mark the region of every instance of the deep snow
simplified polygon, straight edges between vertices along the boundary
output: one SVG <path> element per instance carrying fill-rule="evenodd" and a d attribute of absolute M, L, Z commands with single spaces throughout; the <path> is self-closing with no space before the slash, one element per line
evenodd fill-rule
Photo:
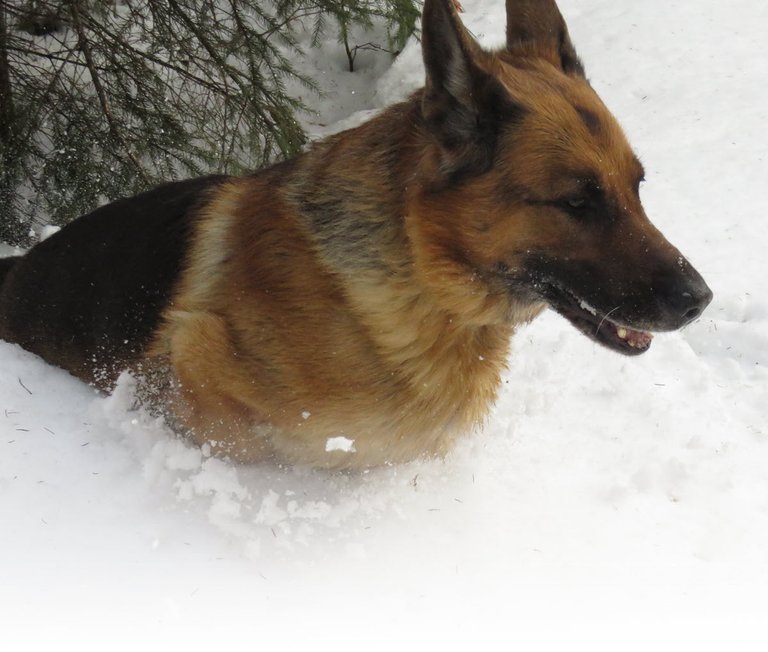
<path fill-rule="evenodd" d="M 649 353 L 629 360 L 597 347 L 555 314 L 547 314 L 518 333 L 500 399 L 484 430 L 466 439 L 450 457 L 356 474 L 338 474 L 270 466 L 234 467 L 173 438 L 161 424 L 133 409 L 131 380 L 125 376 L 113 396 L 105 397 L 13 345 L 0 342 L 0 639 L 3 650 L 32 649 L 39 643 L 98 648 L 207 649 L 232 643 L 242 647 L 416 649 L 445 645 L 475 649 L 728 649 L 766 649 L 765 613 L 768 600 L 768 318 L 765 199 L 768 96 L 763 43 L 768 7 L 760 1 L 713 2 L 562 0 L 561 7 L 594 86 L 625 127 L 648 172 L 643 197 L 649 216 L 704 274 L 716 296 L 703 318 L 682 332 L 657 336 Z M 316 136 L 350 124 L 411 91 L 423 80 L 418 45 L 412 41 L 390 69 L 381 54 L 363 52 L 354 75 L 345 72 L 343 52 L 330 40 L 323 49 L 335 58 L 308 57 L 303 64 L 324 74 L 327 95 L 307 122 Z M 503 38 L 503 3 L 499 0 L 464 0 L 465 21 L 484 44 L 499 45 Z"/>

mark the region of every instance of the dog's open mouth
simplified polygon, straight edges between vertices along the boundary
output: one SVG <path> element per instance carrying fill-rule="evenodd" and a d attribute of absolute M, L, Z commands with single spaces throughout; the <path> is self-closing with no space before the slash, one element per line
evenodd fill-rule
<path fill-rule="evenodd" d="M 576 328 L 591 339 L 617 352 L 627 355 L 638 355 L 647 351 L 650 347 L 653 337 L 651 333 L 634 329 L 611 319 L 611 311 L 603 313 L 594 308 L 585 301 L 577 298 L 569 292 L 562 289 L 551 287 L 547 297 L 549 305 L 560 314 L 570 321 Z"/>

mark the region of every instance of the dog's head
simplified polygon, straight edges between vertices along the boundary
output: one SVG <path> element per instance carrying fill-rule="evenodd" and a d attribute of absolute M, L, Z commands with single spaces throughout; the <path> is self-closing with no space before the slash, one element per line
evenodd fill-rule
<path fill-rule="evenodd" d="M 645 173 L 616 121 L 589 84 L 554 0 L 507 0 L 507 45 L 502 51 L 484 52 L 462 25 L 452 0 L 425 0 L 422 39 L 427 78 L 422 97 L 423 130 L 430 146 L 422 162 L 422 181 L 411 193 L 413 210 L 407 225 L 414 244 L 417 271 L 447 306 L 482 321 L 513 320 L 543 301 L 594 340 L 624 354 L 639 354 L 650 346 L 651 332 L 678 329 L 701 315 L 713 294 L 699 274 L 647 219 L 638 192 Z"/>

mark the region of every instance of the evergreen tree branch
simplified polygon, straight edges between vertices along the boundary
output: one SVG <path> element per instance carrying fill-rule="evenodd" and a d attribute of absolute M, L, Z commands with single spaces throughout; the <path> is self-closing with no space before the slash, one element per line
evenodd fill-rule
<path fill-rule="evenodd" d="M 113 115 L 107 95 L 101 82 L 100 74 L 95 64 L 89 42 L 83 28 L 80 16 L 79 0 L 74 0 L 71 6 L 73 21 L 79 39 L 78 44 L 86 60 L 88 70 L 104 116 L 108 123 L 110 131 L 122 147 L 124 152 L 133 164 L 139 177 L 148 185 L 153 182 L 131 150 L 130 146 L 123 136 Z"/>

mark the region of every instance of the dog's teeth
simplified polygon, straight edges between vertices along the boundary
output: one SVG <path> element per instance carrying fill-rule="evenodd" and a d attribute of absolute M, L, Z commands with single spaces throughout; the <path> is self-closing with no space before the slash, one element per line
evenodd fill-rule
<path fill-rule="evenodd" d="M 628 331 L 624 328 L 619 328 L 617 331 L 618 337 L 622 339 L 626 339 L 628 335 Z"/>

